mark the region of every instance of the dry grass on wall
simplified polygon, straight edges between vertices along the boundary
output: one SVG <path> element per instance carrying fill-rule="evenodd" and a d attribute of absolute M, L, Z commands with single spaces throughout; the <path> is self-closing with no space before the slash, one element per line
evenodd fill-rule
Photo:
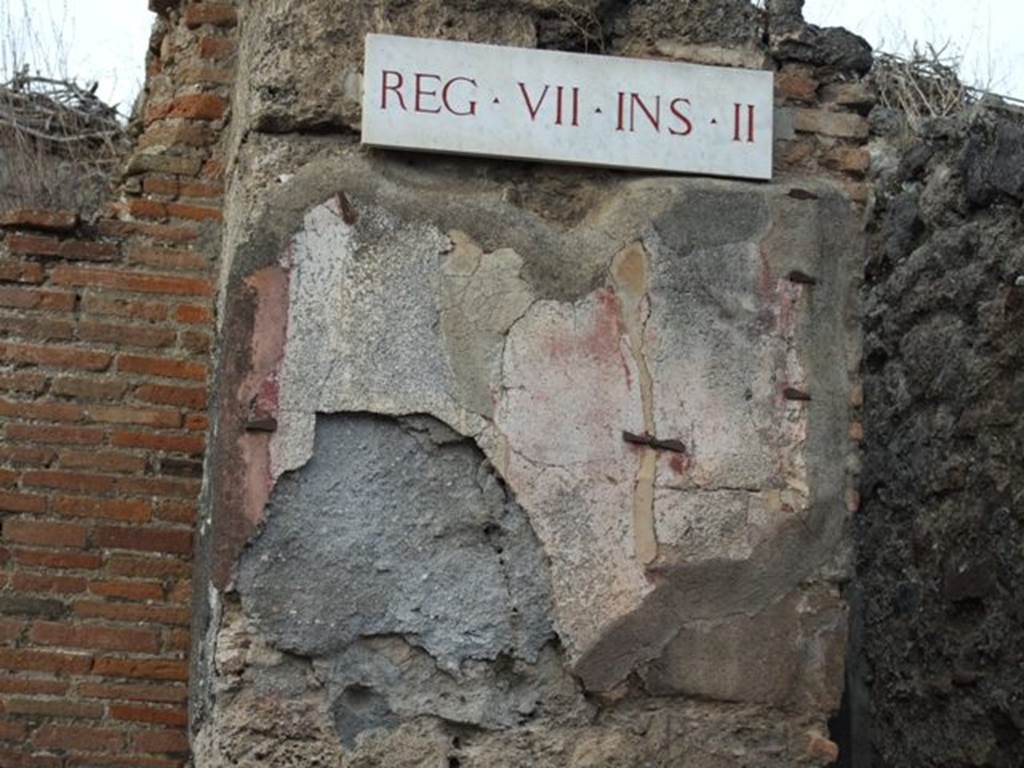
<path fill-rule="evenodd" d="M 72 81 L 35 76 L 23 71 L 0 85 L 0 210 L 31 207 L 76 210 L 87 216 L 98 209 L 110 194 L 112 183 L 129 144 L 126 131 L 115 109 L 105 104 L 89 90 Z"/>

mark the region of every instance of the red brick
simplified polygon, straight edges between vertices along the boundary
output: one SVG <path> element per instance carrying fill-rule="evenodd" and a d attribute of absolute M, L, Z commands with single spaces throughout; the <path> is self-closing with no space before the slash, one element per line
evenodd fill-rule
<path fill-rule="evenodd" d="M 95 530 L 95 541 L 98 546 L 107 548 L 157 552 L 173 554 L 190 554 L 192 550 L 192 535 L 190 530 L 166 529 L 156 529 L 133 527 L 128 528 L 114 527 L 100 527 Z"/>
<path fill-rule="evenodd" d="M 90 314 L 123 317 L 137 320 L 162 321 L 168 317 L 169 309 L 168 305 L 160 303 L 136 301 L 110 298 L 89 294 L 83 300 L 83 311 Z"/>
<path fill-rule="evenodd" d="M 64 768 L 63 758 L 41 754 L 33 754 L 23 751 L 0 750 L 0 764 L 5 768 Z"/>
<path fill-rule="evenodd" d="M 7 282 L 17 282 L 37 284 L 43 282 L 45 275 L 42 266 L 38 263 L 12 259 L 0 259 L 0 281 Z"/>
<path fill-rule="evenodd" d="M 16 470 L 11 470 L 0 468 L 0 486 L 5 486 L 10 487 L 16 485 L 18 477 Z"/>
<path fill-rule="evenodd" d="M 53 256 L 58 255 L 60 243 L 59 238 L 34 235 L 16 234 L 9 234 L 5 241 L 10 252 L 34 255 Z"/>
<path fill-rule="evenodd" d="M 157 146 L 166 147 L 184 146 L 193 147 L 203 147 L 215 143 L 217 136 L 208 123 L 182 119 L 153 121 L 137 141 L 140 148 Z M 156 194 L 169 194 L 176 195 L 178 190 L 167 193 L 168 185 L 151 185 L 147 190 L 144 182 L 144 191 L 152 193 L 156 187 Z M 146 216 L 149 214 L 132 212 L 133 214 Z"/>
<path fill-rule="evenodd" d="M 125 237 L 137 235 L 165 242 L 189 242 L 198 238 L 199 232 L 194 227 L 190 227 L 143 222 L 128 222 L 108 219 L 98 222 L 97 227 L 102 234 L 109 236 L 121 236 Z"/>
<path fill-rule="evenodd" d="M 14 559 L 20 565 L 49 568 L 83 570 L 94 570 L 100 568 L 104 561 L 100 554 L 92 552 L 79 552 L 35 550 L 29 550 L 19 549 L 14 551 Z"/>
<path fill-rule="evenodd" d="M 194 176 L 200 172 L 203 166 L 203 150 L 188 147 L 183 155 L 181 147 L 168 148 L 156 147 L 149 150 L 141 150 L 130 156 L 126 166 L 126 173 L 130 175 L 153 173 Z M 165 117 L 165 108 L 151 111 L 147 124 L 160 117 Z M 104 231 L 111 232 L 114 228 L 107 226 Z M 164 227 L 167 225 L 147 225 Z"/>
<path fill-rule="evenodd" d="M 6 542 L 41 546 L 84 547 L 86 540 L 86 529 L 80 525 L 65 523 L 39 521 L 16 518 L 5 518 L 3 522 L 3 537 Z"/>
<path fill-rule="evenodd" d="M 166 730 L 164 731 L 148 731 L 138 732 L 134 735 L 133 744 L 141 752 L 162 754 L 185 753 L 190 749 L 187 737 L 183 730 Z"/>
<path fill-rule="evenodd" d="M 185 428 L 191 431 L 204 431 L 208 429 L 209 425 L 208 417 L 205 413 L 188 414 L 185 419 Z"/>
<path fill-rule="evenodd" d="M 161 600 L 165 597 L 162 584 L 158 582 L 147 581 L 117 580 L 91 581 L 88 586 L 88 591 L 95 595 L 136 601 Z"/>
<path fill-rule="evenodd" d="M 115 243 L 73 239 L 61 241 L 59 249 L 59 254 L 62 258 L 74 260 L 82 260 L 102 262 L 115 261 L 120 257 L 119 246 Z"/>
<path fill-rule="evenodd" d="M 182 453 L 194 455 L 202 454 L 205 449 L 205 436 L 199 435 L 164 434 L 139 432 L 115 431 L 111 437 L 111 444 L 120 447 L 143 448 L 153 450 Z"/>
<path fill-rule="evenodd" d="M 17 209 L 0 214 L 0 227 L 9 228 L 21 227 L 29 229 L 56 231 L 60 232 L 73 230 L 78 225 L 78 216 L 75 212 L 37 209 Z"/>
<path fill-rule="evenodd" d="M 204 178 L 211 179 L 222 180 L 225 175 L 226 169 L 223 158 L 214 156 L 206 160 L 202 165 L 200 173 Z"/>
<path fill-rule="evenodd" d="M 60 265 L 54 269 L 50 279 L 54 285 L 96 286 L 134 292 L 180 295 L 209 296 L 213 293 L 213 286 L 208 280 L 177 275 L 124 271 L 118 270 Z"/>
<path fill-rule="evenodd" d="M 0 618 L 0 643 L 10 643 L 18 638 L 26 626 L 25 622 L 20 620 Z"/>
<path fill-rule="evenodd" d="M 190 624 L 190 610 L 186 607 L 154 604 L 116 603 L 105 601 L 82 601 L 74 603 L 73 610 L 75 615 L 84 618 L 95 618 L 116 621 L 139 622 L 185 626 Z"/>
<path fill-rule="evenodd" d="M 167 210 L 168 214 L 173 217 L 202 221 L 215 221 L 220 222 L 223 218 L 221 209 L 214 207 L 200 206 L 184 203 L 167 203 Z"/>
<path fill-rule="evenodd" d="M 30 513 L 41 513 L 45 511 L 46 507 L 46 496 L 40 496 L 15 493 L 0 493 L 0 511 Z"/>
<path fill-rule="evenodd" d="M 230 3 L 203 2 L 198 4 L 193 3 L 185 7 L 184 14 L 185 25 L 191 28 L 195 28 L 207 24 L 222 27 L 233 27 L 237 22 L 237 12 Z"/>
<path fill-rule="evenodd" d="M 175 311 L 175 318 L 180 322 L 191 324 L 210 324 L 213 320 L 213 315 L 211 310 L 205 306 L 195 305 L 179 305 Z"/>
<path fill-rule="evenodd" d="M 191 647 L 191 632 L 188 630 L 180 629 L 178 630 L 169 630 L 165 631 L 165 637 L 164 650 L 168 652 L 175 652 L 188 653 Z"/>
<path fill-rule="evenodd" d="M 228 58 L 234 55 L 236 49 L 236 45 L 234 41 L 229 39 L 218 37 L 204 37 L 200 39 L 199 52 L 202 58 L 218 60 Z"/>
<path fill-rule="evenodd" d="M 64 768 L 188 768 L 189 762 L 183 758 L 119 755 L 87 755 L 68 754 Z"/>
<path fill-rule="evenodd" d="M 104 494 L 116 492 L 129 495 L 182 497 L 189 498 L 198 493 L 200 483 L 196 480 L 118 476 L 102 474 L 69 472 L 56 470 L 27 470 L 22 475 L 22 485 L 27 486 L 57 489 L 82 493 Z"/>
<path fill-rule="evenodd" d="M 104 752 L 118 752 L 124 747 L 124 735 L 122 730 L 116 729 L 58 725 L 49 723 L 43 725 L 33 734 L 32 743 L 41 748 Z"/>
<path fill-rule="evenodd" d="M 148 706 L 136 704 L 110 704 L 110 714 L 113 719 L 137 722 L 144 722 L 164 725 L 179 726 L 187 726 L 187 707 L 166 707 Z"/>
<path fill-rule="evenodd" d="M 0 374 L 0 390 L 38 394 L 45 389 L 48 379 L 46 374 L 39 372 L 9 372 Z"/>
<path fill-rule="evenodd" d="M 104 709 L 103 705 L 98 703 L 78 702 L 65 699 L 25 699 L 21 698 L 13 699 L 8 698 L 5 702 L 6 712 L 10 714 L 45 716 L 60 718 L 87 718 L 94 719 L 102 717 Z"/>
<path fill-rule="evenodd" d="M 135 373 L 160 377 L 198 380 L 202 381 L 206 379 L 207 373 L 207 368 L 205 364 L 189 360 L 128 355 L 119 355 L 117 366 L 119 371 L 127 373 Z"/>
<path fill-rule="evenodd" d="M 144 193 L 149 194 L 172 196 L 177 196 L 180 190 L 180 183 L 178 179 L 173 177 L 168 178 L 152 176 L 148 176 L 142 180 L 142 189 Z"/>
<path fill-rule="evenodd" d="M 197 198 L 218 198 L 224 193 L 224 184 L 217 182 L 182 181 L 180 186 L 179 193 L 182 197 Z"/>
<path fill-rule="evenodd" d="M 227 109 L 227 102 L 221 97 L 212 93 L 199 93 L 179 96 L 168 102 L 154 104 L 148 107 L 145 114 L 145 123 L 148 125 L 158 120 L 173 118 L 179 118 L 191 120 L 217 120 L 223 117 Z"/>
<path fill-rule="evenodd" d="M 785 68 L 775 75 L 775 90 L 776 94 L 785 98 L 808 103 L 812 103 L 816 101 L 819 82 L 813 78 L 810 70 Z"/>
<path fill-rule="evenodd" d="M 92 656 L 88 654 L 18 649 L 0 649 L 0 668 L 14 670 L 20 672 L 32 671 L 80 674 L 88 672 L 92 664 Z"/>
<path fill-rule="evenodd" d="M 117 484 L 119 491 L 125 494 L 145 496 L 162 496 L 192 499 L 198 495 L 200 488 L 200 479 L 185 479 L 161 477 L 154 478 L 124 477 L 118 479 Z"/>
<path fill-rule="evenodd" d="M 114 379 L 59 378 L 53 381 L 50 392 L 55 395 L 71 397 L 82 400 L 120 400 L 126 392 L 128 385 L 125 381 Z"/>
<path fill-rule="evenodd" d="M 0 317 L 0 335 L 38 341 L 68 341 L 74 338 L 74 324 L 67 320 L 57 320 L 39 316 L 17 317 Z"/>
<path fill-rule="evenodd" d="M 210 334 L 202 331 L 189 330 L 182 333 L 181 338 L 181 346 L 194 354 L 203 355 L 207 354 L 212 348 L 212 338 Z"/>
<path fill-rule="evenodd" d="M 94 674 L 111 677 L 117 677 L 138 678 L 156 680 L 173 680 L 186 681 L 188 677 L 188 662 L 184 660 L 152 659 L 144 659 L 134 658 L 128 659 L 107 657 L 95 659 L 92 670 Z"/>
<path fill-rule="evenodd" d="M 130 424 L 161 428 L 176 428 L 181 426 L 182 422 L 181 414 L 177 410 L 136 408 L 124 406 L 90 405 L 85 407 L 85 418 L 96 422 L 120 424 Z"/>
<path fill-rule="evenodd" d="M 0 461 L 18 466 L 49 466 L 55 456 L 53 450 L 28 446 L 6 445 L 0 445 Z"/>
<path fill-rule="evenodd" d="M 25 471 L 22 478 L 23 485 L 27 486 L 58 489 L 87 493 L 108 493 L 117 489 L 117 478 L 112 476 L 86 473 L 77 473 L 52 470 Z"/>
<path fill-rule="evenodd" d="M 201 252 L 152 247 L 136 247 L 129 250 L 129 260 L 134 263 L 161 269 L 204 271 L 207 266 L 207 256 Z"/>
<path fill-rule="evenodd" d="M 146 198 L 132 198 L 127 201 L 125 205 L 125 210 L 132 216 L 141 218 L 158 219 L 167 219 L 167 211 L 166 204 L 159 201 Z"/>
<path fill-rule="evenodd" d="M 188 689 L 184 686 L 169 684 L 162 685 L 81 683 L 77 690 L 80 696 L 91 698 L 112 699 L 127 701 L 140 701 L 160 703 L 184 703 L 188 697 Z"/>
<path fill-rule="evenodd" d="M 147 402 L 165 405 L 172 405 L 195 409 L 202 409 L 206 407 L 207 401 L 207 391 L 205 387 L 193 387 L 147 384 L 137 388 L 134 393 L 134 397 Z"/>
<path fill-rule="evenodd" d="M 111 451 L 100 452 L 90 451 L 70 451 L 62 451 L 59 455 L 60 467 L 64 469 L 94 469 L 113 472 L 138 474 L 144 472 L 147 466 L 147 459 L 142 456 Z"/>
<path fill-rule="evenodd" d="M 837 146 L 832 149 L 826 154 L 824 159 L 825 165 L 831 168 L 858 176 L 863 176 L 868 170 L 870 166 L 870 155 L 867 149 L 859 147 Z"/>
<path fill-rule="evenodd" d="M 73 293 L 41 290 L 18 287 L 0 287 L 0 306 L 22 309 L 34 309 L 52 311 L 71 311 L 74 307 L 77 296 Z"/>
<path fill-rule="evenodd" d="M 24 721 L 0 719 L 0 740 L 7 741 L 14 741 L 23 742 L 27 734 L 27 727 Z M 0 751 L 0 765 L 8 765 L 8 763 L 2 761 L 4 753 Z"/>
<path fill-rule="evenodd" d="M 152 578 L 185 577 L 191 572 L 191 565 L 177 557 L 146 555 L 115 555 L 110 556 L 108 563 L 108 569 L 111 574 L 125 576 L 148 577 Z"/>
<path fill-rule="evenodd" d="M 797 132 L 817 133 L 822 135 L 843 138 L 865 139 L 868 135 L 869 127 L 867 120 L 859 115 L 849 113 L 835 112 L 810 108 L 795 108 L 793 112 L 793 125 Z"/>
<path fill-rule="evenodd" d="M 66 496 L 53 499 L 52 503 L 53 511 L 57 514 L 73 517 L 120 520 L 135 522 L 145 522 L 151 518 L 151 506 L 149 502 L 144 500 L 96 499 Z"/>
<path fill-rule="evenodd" d="M 156 510 L 156 517 L 162 520 L 190 524 L 195 522 L 197 515 L 197 510 L 195 502 L 179 502 L 163 501 Z"/>
<path fill-rule="evenodd" d="M 9 439 L 30 442 L 82 445 L 98 445 L 104 440 L 104 434 L 101 430 L 61 426 L 46 426 L 22 424 L 8 424 L 4 432 Z"/>
<path fill-rule="evenodd" d="M 234 79 L 234 74 L 231 69 L 220 67 L 197 65 L 189 65 L 177 70 L 177 79 L 182 83 L 192 85 L 230 85 Z"/>
<path fill-rule="evenodd" d="M 122 628 L 83 624 L 72 625 L 54 622 L 37 622 L 32 625 L 29 636 L 31 641 L 40 645 L 146 653 L 159 651 L 160 635 L 156 629 L 134 628 Z"/>
<path fill-rule="evenodd" d="M 0 345 L 0 358 L 15 363 L 40 365 L 67 368 L 78 368 L 95 371 L 103 371 L 109 367 L 112 357 L 109 353 L 86 350 L 72 347 L 52 345 L 48 346 L 40 346 L 7 343 Z"/>
<path fill-rule="evenodd" d="M 12 677 L 6 677 L 0 676 L 0 693 L 8 694 L 47 695 L 62 695 L 68 690 L 69 685 L 66 681 L 43 678 L 30 678 L 22 676 Z"/>
<path fill-rule="evenodd" d="M 71 422 L 80 420 L 83 414 L 81 407 L 73 403 L 57 402 L 37 402 L 15 401 L 0 399 L 0 416 L 19 417 L 24 419 L 48 421 L 64 421 Z"/>
<path fill-rule="evenodd" d="M 190 603 L 192 594 L 191 589 L 191 579 L 183 579 L 172 587 L 167 596 L 168 602 L 175 603 Z"/>
<path fill-rule="evenodd" d="M 14 592 L 74 594 L 84 592 L 86 588 L 86 581 L 83 577 L 75 576 L 65 576 L 49 574 L 31 573 L 23 571 L 16 571 L 11 578 L 11 587 Z"/>

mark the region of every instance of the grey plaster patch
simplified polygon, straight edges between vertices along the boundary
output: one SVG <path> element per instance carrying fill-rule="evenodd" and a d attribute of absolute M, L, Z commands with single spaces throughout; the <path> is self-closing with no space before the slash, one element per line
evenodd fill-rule
<path fill-rule="evenodd" d="M 769 224 L 765 196 L 761 193 L 713 190 L 688 195 L 653 222 L 653 233 L 644 241 L 652 255 L 648 352 L 653 381 L 654 421 L 659 433 L 684 440 L 695 463 L 688 477 L 695 486 L 754 489 L 778 486 L 780 463 L 786 445 L 782 411 L 776 395 L 786 383 L 788 342 L 779 321 L 774 278 L 766 270 L 757 244 Z"/>
<path fill-rule="evenodd" d="M 769 221 L 765 195 L 758 191 L 745 191 L 709 188 L 705 190 L 692 190 L 654 218 L 652 224 L 663 241 L 680 250 L 717 247 L 730 243 L 741 243 L 755 239 L 765 228 Z"/>
<path fill-rule="evenodd" d="M 507 494 L 477 448 L 468 441 L 453 441 L 445 430 L 440 445 L 432 439 L 422 417 L 411 423 L 361 414 L 319 416 L 313 458 L 301 469 L 281 477 L 270 500 L 266 527 L 241 558 L 238 587 L 247 611 L 280 649 L 315 657 L 342 651 L 361 636 L 402 635 L 451 670 L 470 659 L 492 660 L 505 655 L 532 661 L 551 636 L 546 562 L 523 512 Z"/>
<path fill-rule="evenodd" d="M 353 683 L 346 686 L 335 699 L 331 707 L 331 713 L 339 736 L 343 745 L 349 748 L 354 746 L 356 736 L 366 730 L 378 727 L 390 727 L 398 724 L 400 720 L 390 709 L 386 698 L 371 687 L 357 683 Z"/>
<path fill-rule="evenodd" d="M 558 648 L 554 645 L 544 647 L 534 665 L 505 655 L 493 662 L 467 661 L 456 670 L 441 669 L 429 655 L 398 637 L 388 636 L 360 640 L 319 665 L 320 674 L 327 682 L 337 729 L 343 741 L 352 741 L 361 733 L 379 728 L 390 729 L 399 722 L 422 716 L 432 716 L 453 723 L 494 730 L 518 727 L 538 718 L 554 715 L 585 723 L 592 711 L 571 675 L 567 672 Z"/>

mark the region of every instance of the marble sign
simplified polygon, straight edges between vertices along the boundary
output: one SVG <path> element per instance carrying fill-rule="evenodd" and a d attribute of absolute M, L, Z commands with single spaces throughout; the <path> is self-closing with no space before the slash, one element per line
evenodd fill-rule
<path fill-rule="evenodd" d="M 772 163 L 773 76 L 772 72 L 659 61 L 371 34 L 366 37 L 362 121 L 362 142 L 380 147 L 770 180 Z"/>

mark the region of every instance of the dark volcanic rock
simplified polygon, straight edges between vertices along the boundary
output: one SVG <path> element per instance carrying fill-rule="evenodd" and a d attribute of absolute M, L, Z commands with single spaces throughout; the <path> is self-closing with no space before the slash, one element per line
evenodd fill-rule
<path fill-rule="evenodd" d="M 864 596 L 864 652 L 872 706 L 871 740 L 875 766 L 1020 766 L 1024 749 L 1024 483 L 1024 314 L 1018 282 L 1024 270 L 1024 229 L 1019 202 L 1024 191 L 1024 127 L 985 112 L 933 133 L 908 153 L 890 190 L 881 191 L 866 293 L 865 454 L 862 509 L 858 521 L 858 577 Z"/>

